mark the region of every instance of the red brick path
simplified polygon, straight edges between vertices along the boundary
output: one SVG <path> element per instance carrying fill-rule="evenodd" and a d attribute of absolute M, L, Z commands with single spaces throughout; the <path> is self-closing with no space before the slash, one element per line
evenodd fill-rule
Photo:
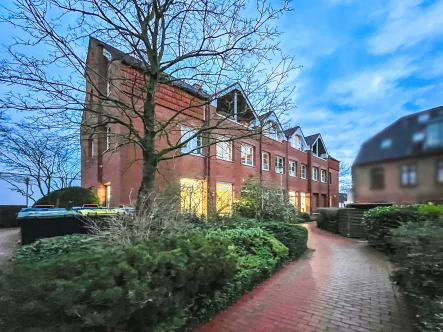
<path fill-rule="evenodd" d="M 313 223 L 306 226 L 309 231 L 309 247 L 314 250 L 307 253 L 299 260 L 290 264 L 275 275 L 244 296 L 236 303 L 196 331 L 202 332 L 295 331 L 349 331 L 356 332 L 379 331 L 405 332 L 412 331 L 410 320 L 401 297 L 389 279 L 390 265 L 384 256 L 369 247 L 364 243 L 351 239 L 344 238 L 319 230 Z"/>

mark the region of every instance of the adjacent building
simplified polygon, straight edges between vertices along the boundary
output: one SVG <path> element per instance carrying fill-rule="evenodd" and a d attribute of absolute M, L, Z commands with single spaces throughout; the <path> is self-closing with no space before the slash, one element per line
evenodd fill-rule
<path fill-rule="evenodd" d="M 305 136 L 299 126 L 284 131 L 274 112 L 258 116 L 239 83 L 235 83 L 210 98 L 213 102 L 204 104 L 210 97 L 199 87 L 178 81 L 174 84 L 161 84 L 156 94 L 156 120 L 163 121 L 173 118 L 179 111 L 180 119 L 174 131 L 168 137 L 169 141 L 178 141 L 193 134 L 194 130 L 210 119 L 226 118 L 227 125 L 217 131 L 217 135 L 223 138 L 223 134 L 235 130 L 257 130 L 257 126 L 263 126 L 262 135 L 241 138 L 231 141 L 220 139 L 218 143 L 208 146 L 203 144 L 204 137 L 195 137 L 178 151 L 169 154 L 169 160 L 160 162 L 155 182 L 158 191 L 173 182 L 179 184 L 183 208 L 205 213 L 210 206 L 215 206 L 220 214 L 230 213 L 232 203 L 239 195 L 244 182 L 252 177 L 260 178 L 265 182 L 281 188 L 289 197 L 291 202 L 302 211 L 313 212 L 319 207 L 338 206 L 339 202 L 338 186 L 339 161 L 331 157 L 320 134 Z M 90 100 L 99 94 L 108 95 L 115 99 L 126 98 L 131 89 L 130 84 L 120 84 L 118 77 L 136 81 L 140 71 L 139 62 L 134 58 L 99 40 L 90 38 L 87 60 L 88 69 L 85 75 L 87 87 L 86 108 L 100 107 L 100 113 L 84 111 L 82 123 L 81 140 L 82 161 L 81 170 L 82 186 L 96 191 L 104 204 L 109 206 L 128 205 L 135 201 L 142 174 L 141 150 L 134 144 L 121 144 L 118 137 L 125 136 L 124 128 L 115 121 L 105 121 L 96 115 L 112 113 L 114 118 L 120 116 L 118 112 L 108 109 L 106 104 Z M 142 128 L 140 118 L 130 117 L 124 111 L 120 117 L 140 122 L 138 126 Z M 159 137 L 156 142 L 160 148 L 167 144 L 164 138 Z M 185 108 L 190 109 L 180 113 Z M 92 126 L 97 130 L 91 131 Z"/>
<path fill-rule="evenodd" d="M 362 145 L 353 165 L 354 200 L 358 203 L 379 202 L 389 202 L 399 204 L 408 204 L 432 202 L 443 203 L 443 106 L 435 108 L 402 117 L 367 141 Z"/>

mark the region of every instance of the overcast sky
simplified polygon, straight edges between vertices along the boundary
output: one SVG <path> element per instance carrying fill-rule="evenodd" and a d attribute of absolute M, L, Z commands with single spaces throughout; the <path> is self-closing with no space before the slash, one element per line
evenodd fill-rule
<path fill-rule="evenodd" d="M 354 0 L 299 0 L 292 3 L 293 11 L 282 18 L 278 25 L 282 33 L 282 45 L 285 51 L 295 55 L 297 64 L 304 67 L 293 75 L 290 83 L 297 87 L 293 96 L 297 107 L 290 116 L 292 124 L 301 126 L 305 135 L 321 132 L 331 156 L 352 164 L 362 142 L 403 115 L 438 106 L 443 105 L 443 0 L 433 1 L 407 0 L 374 0 L 370 1 Z M 5 183 L 0 182 L 0 204 L 18 204 L 24 202 L 24 198 L 10 192 Z M 0 44 L 9 44 L 12 33 L 0 34 Z"/>

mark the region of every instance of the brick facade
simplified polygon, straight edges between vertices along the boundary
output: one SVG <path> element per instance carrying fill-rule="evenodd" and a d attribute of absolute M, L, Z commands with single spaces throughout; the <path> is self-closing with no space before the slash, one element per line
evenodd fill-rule
<path fill-rule="evenodd" d="M 310 150 L 301 151 L 291 146 L 288 140 L 275 140 L 264 136 L 261 143 L 255 138 L 241 138 L 233 142 L 232 162 L 216 159 L 216 146 L 212 145 L 203 149 L 203 155 L 193 155 L 179 156 L 178 150 L 169 154 L 170 160 L 160 162 L 155 181 L 156 189 L 164 188 L 168 183 L 178 181 L 183 178 L 203 180 L 207 189 L 207 201 L 214 203 L 216 195 L 215 189 L 218 182 L 232 184 L 234 200 L 239 196 L 243 183 L 251 177 L 261 177 L 265 181 L 279 187 L 288 192 L 297 192 L 297 203 L 300 208 L 302 193 L 306 198 L 306 212 L 315 212 L 318 206 L 339 206 L 338 179 L 339 162 L 331 157 L 321 158 L 314 156 Z M 91 188 L 97 191 L 102 201 L 108 197 L 111 206 L 128 205 L 135 202 L 142 174 L 142 158 L 141 149 L 133 144 L 120 145 L 117 137 L 125 134 L 123 126 L 111 123 L 101 126 L 100 118 L 84 112 L 81 137 L 82 165 L 81 169 L 82 187 Z M 124 81 L 114 80 L 111 97 L 127 102 L 140 83 L 140 73 L 135 67 L 126 65 L 123 60 L 109 62 L 103 54 L 103 44 L 92 38 L 89 47 L 87 62 L 91 73 L 86 73 L 87 91 L 106 90 L 106 75 L 109 67 L 113 77 L 123 77 Z M 176 86 L 160 85 L 156 97 L 156 119 L 161 122 L 170 119 L 181 110 L 188 109 L 179 116 L 178 120 L 190 127 L 200 127 L 208 116 L 214 122 L 219 118 L 216 107 L 207 105 L 201 98 L 186 90 Z M 241 160 L 241 146 L 244 143 L 254 147 L 254 158 L 252 166 L 242 165 Z M 87 94 L 85 103 L 93 103 L 95 107 L 102 107 L 104 113 L 119 116 L 119 110 L 111 109 L 104 103 L 95 103 L 92 99 L 96 93 Z M 244 126 L 234 121 L 226 121 L 222 129 L 216 129 L 219 134 L 235 130 L 246 130 Z M 285 170 L 283 176 L 275 172 L 275 156 L 282 156 L 285 161 Z M 269 153 L 270 171 L 262 169 L 262 150 Z M 181 140 L 180 124 L 169 136 L 169 139 L 175 142 Z M 291 176 L 288 169 L 289 161 L 297 162 L 296 176 Z M 319 181 L 312 181 L 312 167 L 319 167 Z M 140 118 L 132 117 L 135 126 L 140 133 L 143 127 Z M 155 143 L 159 149 L 166 147 L 167 141 L 160 137 Z M 325 182 L 321 182 L 320 169 L 326 170 L 327 177 Z M 301 178 L 301 164 L 306 165 L 306 179 Z M 92 135 L 89 130 L 92 124 L 96 124 L 96 129 Z M 142 107 L 142 97 L 136 101 L 136 107 Z M 106 132 L 108 127 L 113 136 L 107 137 Z M 130 117 L 124 111 L 122 116 Z"/>

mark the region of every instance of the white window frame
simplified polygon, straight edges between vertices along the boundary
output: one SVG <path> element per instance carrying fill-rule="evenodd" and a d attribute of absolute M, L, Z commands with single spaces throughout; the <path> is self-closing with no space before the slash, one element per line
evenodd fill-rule
<path fill-rule="evenodd" d="M 232 161 L 232 141 L 222 141 L 227 139 L 228 138 L 221 136 L 218 137 L 219 142 L 216 143 L 216 159 L 227 161 Z"/>
<path fill-rule="evenodd" d="M 312 180 L 314 181 L 318 181 L 318 167 L 312 167 Z"/>
<path fill-rule="evenodd" d="M 106 150 L 110 150 L 111 148 L 111 142 L 112 128 L 108 126 L 107 128 L 106 126 Z"/>
<path fill-rule="evenodd" d="M 284 167 L 285 163 L 284 162 L 284 157 L 280 156 L 277 155 L 275 158 L 275 172 L 278 174 L 285 174 L 284 171 L 285 170 Z M 278 170 L 281 169 L 281 171 Z"/>
<path fill-rule="evenodd" d="M 244 165 L 253 167 L 254 165 L 254 146 L 247 144 L 242 144 L 241 147 L 241 163 Z M 249 156 L 250 158 L 247 157 Z"/>
<path fill-rule="evenodd" d="M 182 154 L 183 153 L 188 153 L 192 155 L 195 155 L 202 156 L 203 152 L 203 146 L 202 137 L 201 135 L 197 135 L 186 143 L 181 149 Z M 185 141 L 189 139 L 193 136 L 198 133 L 198 130 L 185 126 L 181 126 L 181 141 Z"/>
<path fill-rule="evenodd" d="M 303 179 L 307 179 L 307 166 L 305 164 L 301 164 L 300 175 L 301 178 Z"/>
<path fill-rule="evenodd" d="M 91 158 L 93 158 L 94 157 L 96 152 L 95 151 L 95 142 L 93 138 L 89 139 L 91 140 Z"/>
<path fill-rule="evenodd" d="M 296 177 L 297 169 L 297 162 L 292 160 L 290 160 L 289 163 L 289 175 L 293 177 Z"/>
<path fill-rule="evenodd" d="M 327 182 L 326 179 L 326 170 L 322 169 L 320 170 L 321 176 L 321 181 L 322 183 L 326 183 Z"/>
<path fill-rule="evenodd" d="M 267 152 L 266 151 L 262 151 L 262 170 L 266 171 L 270 171 L 270 154 Z M 264 155 L 267 155 L 267 164 L 264 163 Z"/>

